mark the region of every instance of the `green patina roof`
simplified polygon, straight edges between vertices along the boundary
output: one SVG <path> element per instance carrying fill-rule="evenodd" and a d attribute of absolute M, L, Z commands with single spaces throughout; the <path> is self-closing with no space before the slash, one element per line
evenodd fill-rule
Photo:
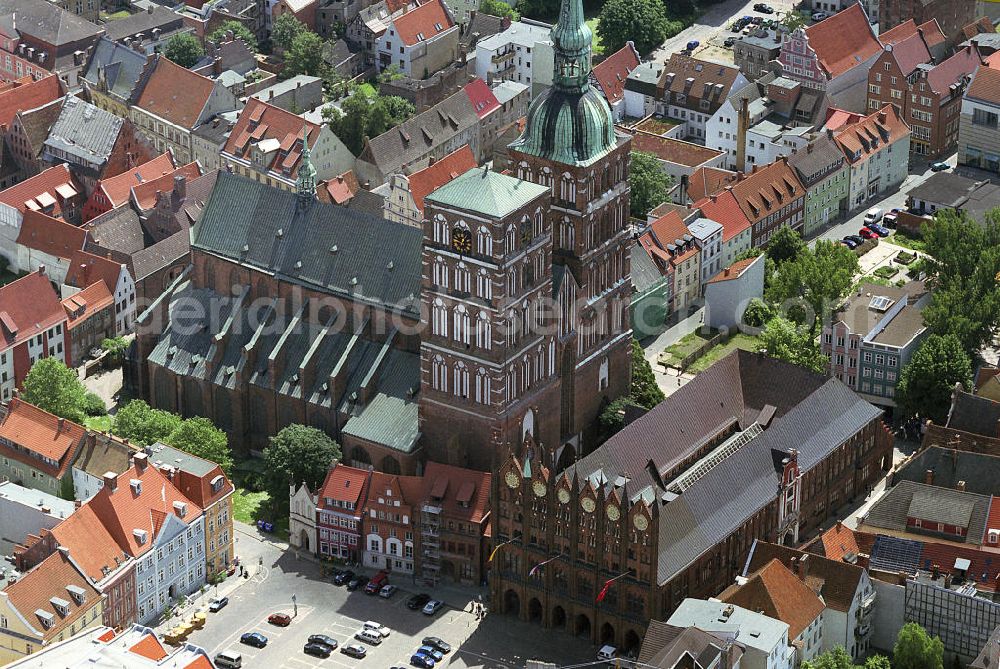
<path fill-rule="evenodd" d="M 542 194 L 549 192 L 549 188 L 476 166 L 425 197 L 426 201 L 486 215 L 495 218 L 501 218 L 522 207 Z"/>
<path fill-rule="evenodd" d="M 554 55 L 553 86 L 534 100 L 528 111 L 526 128 L 522 136 L 510 145 L 512 149 L 560 163 L 581 166 L 590 164 L 611 150 L 616 144 L 612 113 L 605 98 L 590 86 L 592 33 L 584 18 L 582 0 L 562 0 L 559 21 L 551 31 Z"/>

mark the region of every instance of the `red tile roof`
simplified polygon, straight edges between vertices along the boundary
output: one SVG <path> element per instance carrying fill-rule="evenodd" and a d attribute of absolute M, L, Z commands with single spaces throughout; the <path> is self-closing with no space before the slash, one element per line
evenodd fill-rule
<path fill-rule="evenodd" d="M 114 486 L 105 485 L 88 503 L 121 549 L 135 558 L 151 549 L 157 535 L 168 515 L 180 516 L 175 503 L 186 505 L 186 513 L 181 520 L 187 525 L 202 515 L 202 509 L 178 490 L 156 467 L 147 464 L 143 469 L 134 465 L 118 476 Z M 139 543 L 135 530 L 143 530 L 147 537 L 143 543 Z M 139 481 L 137 494 L 131 483 L 132 479 Z"/>
<path fill-rule="evenodd" d="M 833 107 L 828 107 L 826 118 L 823 129 L 839 130 L 849 124 L 856 123 L 865 117 L 861 114 Z"/>
<path fill-rule="evenodd" d="M 995 496 L 992 497 L 989 509 L 986 526 L 987 530 L 993 529 L 1000 530 L 1000 498 Z"/>
<path fill-rule="evenodd" d="M 717 194 L 711 195 L 695 203 L 694 207 L 701 210 L 703 216 L 721 224 L 723 228 L 723 240 L 726 242 L 739 235 L 753 224 L 744 212 L 731 190 L 727 188 Z"/>
<path fill-rule="evenodd" d="M 687 196 L 692 201 L 696 201 L 723 190 L 726 186 L 736 182 L 738 177 L 737 173 L 728 170 L 712 167 L 702 167 L 694 171 L 689 179 Z"/>
<path fill-rule="evenodd" d="M 14 117 L 19 111 L 35 109 L 53 101 L 62 96 L 63 90 L 58 76 L 53 74 L 36 81 L 30 76 L 24 77 L 14 82 L 0 91 L 0 127 L 10 125 Z"/>
<path fill-rule="evenodd" d="M 187 665 L 182 669 L 214 669 L 213 665 L 206 655 L 200 655 Z"/>
<path fill-rule="evenodd" d="M 41 638 L 46 642 L 60 635 L 101 601 L 102 596 L 88 581 L 62 552 L 56 551 L 32 569 L 18 581 L 6 587 L 4 591 L 10 603 Z M 79 605 L 68 589 L 71 585 L 82 590 L 84 599 Z M 37 612 L 46 612 L 52 621 L 51 627 L 46 628 Z M 56 597 L 67 603 L 65 614 L 52 601 Z"/>
<path fill-rule="evenodd" d="M 407 12 L 396 18 L 393 22 L 396 31 L 404 45 L 411 46 L 423 41 L 428 40 L 451 28 L 454 24 L 444 6 L 443 0 L 432 0 L 420 6 Z"/>
<path fill-rule="evenodd" d="M 82 289 L 90 285 L 96 280 L 103 280 L 112 294 L 116 289 L 122 268 L 121 264 L 109 258 L 99 256 L 89 252 L 80 250 L 73 253 L 64 284 Z"/>
<path fill-rule="evenodd" d="M 82 250 L 87 242 L 87 230 L 35 211 L 27 210 L 24 215 L 20 231 L 17 240 L 17 244 L 42 252 L 57 258 L 69 259 L 75 251 Z"/>
<path fill-rule="evenodd" d="M 417 208 L 422 214 L 424 209 L 424 198 L 429 194 L 475 166 L 476 160 L 468 144 L 451 153 L 425 168 L 409 175 L 408 179 L 411 196 Z"/>
<path fill-rule="evenodd" d="M 98 583 L 118 569 L 120 565 L 127 561 L 128 557 L 99 519 L 90 503 L 83 505 L 50 531 L 59 545 L 68 549 L 71 558 L 93 582 Z"/>
<path fill-rule="evenodd" d="M 965 39 L 970 39 L 978 34 L 985 33 L 991 33 L 995 32 L 995 28 L 989 18 L 985 16 L 982 16 L 972 23 L 964 26 L 961 31 L 962 35 Z"/>
<path fill-rule="evenodd" d="M 364 494 L 370 478 L 369 471 L 337 463 L 329 470 L 318 494 L 320 506 L 325 506 L 328 499 L 338 502 L 349 502 L 355 504 L 355 515 L 359 514 L 364 501 Z"/>
<path fill-rule="evenodd" d="M 735 262 L 711 278 L 707 283 L 715 283 L 732 280 L 740 278 L 747 268 L 755 262 L 757 257 L 740 260 Z"/>
<path fill-rule="evenodd" d="M 171 153 L 164 153 L 150 161 L 113 177 L 101 180 L 97 185 L 97 189 L 102 191 L 112 209 L 127 203 L 133 186 L 143 183 L 169 173 L 174 170 L 174 163 Z"/>
<path fill-rule="evenodd" d="M 969 45 L 942 62 L 931 68 L 926 77 L 926 82 L 930 89 L 939 95 L 943 96 L 947 94 L 953 84 L 961 84 L 964 78 L 972 75 L 983 62 L 976 47 Z"/>
<path fill-rule="evenodd" d="M 132 201 L 141 210 L 146 211 L 155 207 L 157 195 L 160 191 L 173 192 L 175 176 L 183 176 L 189 182 L 201 175 L 200 167 L 197 162 L 192 162 L 155 178 L 132 187 Z"/>
<path fill-rule="evenodd" d="M 966 559 L 970 561 L 970 566 L 966 571 L 966 575 L 970 581 L 974 581 L 977 589 L 990 592 L 997 592 L 1000 588 L 1000 563 L 995 552 L 986 551 L 962 545 L 937 543 L 929 541 L 924 541 L 920 559 L 920 568 L 930 570 L 937 566 L 942 574 L 956 574 L 955 562 L 959 559 Z"/>
<path fill-rule="evenodd" d="M 818 57 L 819 63 L 830 78 L 835 78 L 860 65 L 882 50 L 882 46 L 874 34 L 863 9 L 859 4 L 854 4 L 824 20 L 807 27 L 805 31 L 809 44 Z"/>
<path fill-rule="evenodd" d="M 1000 61 L 990 58 L 990 67 L 980 67 L 976 72 L 966 92 L 966 97 L 1000 106 Z"/>
<path fill-rule="evenodd" d="M 165 57 L 160 56 L 136 104 L 140 108 L 187 129 L 194 128 L 214 89 L 214 81 L 195 73 L 174 63 Z"/>
<path fill-rule="evenodd" d="M 931 63 L 932 57 L 924 41 L 920 35 L 915 33 L 901 40 L 893 46 L 890 57 L 894 58 L 904 76 L 908 76 L 914 72 L 919 64 Z"/>
<path fill-rule="evenodd" d="M 918 33 L 915 21 L 911 18 L 904 22 L 897 25 L 890 29 L 880 33 L 878 37 L 880 42 L 884 45 L 894 45 Z"/>
<path fill-rule="evenodd" d="M 725 154 L 721 151 L 684 141 L 650 133 L 639 131 L 633 135 L 632 150 L 649 153 L 664 161 L 678 164 L 694 168 L 716 159 Z"/>
<path fill-rule="evenodd" d="M 321 183 L 321 200 L 328 200 L 333 203 L 338 204 L 343 204 L 351 199 L 357 193 L 360 188 L 357 178 L 351 169 L 345 173 Z"/>
<path fill-rule="evenodd" d="M 321 127 L 287 111 L 251 97 L 241 113 L 223 149 L 224 153 L 249 160 L 248 156 L 252 146 L 264 140 L 276 140 L 280 143 L 267 167 L 268 170 L 286 178 L 296 178 L 302 152 L 301 139 L 305 128 L 310 148 L 316 147 Z"/>
<path fill-rule="evenodd" d="M 623 98 L 625 85 L 628 76 L 639 64 L 640 60 L 639 55 L 632 42 L 627 42 L 625 46 L 592 68 L 592 76 L 610 104 L 614 104 Z"/>
<path fill-rule="evenodd" d="M 47 275 L 35 271 L 0 288 L 0 344 L 6 349 L 41 333 L 66 319 L 58 297 Z"/>
<path fill-rule="evenodd" d="M 83 427 L 71 421 L 60 418 L 20 399 L 14 397 L 10 401 L 7 415 L 0 424 L 0 440 L 6 440 L 21 447 L 16 450 L 0 443 L 0 451 L 7 457 L 15 459 L 56 478 L 61 478 L 70 464 L 86 433 Z M 35 454 L 40 457 L 34 457 L 30 454 Z"/>
<path fill-rule="evenodd" d="M 129 651 L 133 653 L 157 662 L 167 656 L 168 654 L 154 634 L 150 634 L 143 637 L 140 641 L 129 648 Z"/>
<path fill-rule="evenodd" d="M 488 516 L 491 475 L 492 474 L 428 461 L 424 474 L 424 500 L 441 506 L 443 515 L 479 524 Z"/>
<path fill-rule="evenodd" d="M 904 136 L 909 134 L 910 130 L 899 114 L 894 105 L 889 104 L 858 121 L 847 126 L 834 134 L 834 139 L 844 152 L 848 162 L 855 163 L 874 155 Z"/>
<path fill-rule="evenodd" d="M 62 300 L 62 304 L 68 318 L 67 327 L 70 331 L 82 324 L 87 322 L 90 317 L 111 306 L 114 302 L 114 297 L 103 280 L 96 280 L 94 283 L 80 291 Z"/>
<path fill-rule="evenodd" d="M 474 111 L 480 119 L 482 119 L 499 107 L 500 103 L 490 88 L 482 79 L 477 77 L 471 81 L 464 87 Z"/>
<path fill-rule="evenodd" d="M 206 474 L 200 476 L 191 471 L 173 466 L 170 462 L 161 463 L 155 461 L 155 454 L 153 464 L 163 470 L 174 468 L 172 481 L 177 489 L 203 509 L 206 509 L 235 490 L 233 485 L 218 465 L 194 456 L 187 456 L 205 463 Z M 221 486 L 217 492 L 212 492 L 212 482 L 221 476 Z M 214 465 L 211 469 L 208 465 Z"/>
<path fill-rule="evenodd" d="M 0 202 L 16 208 L 23 213 L 28 210 L 46 210 L 49 206 L 53 207 L 45 212 L 56 217 L 61 217 L 62 208 L 61 204 L 65 197 L 71 198 L 83 192 L 82 188 L 77 185 L 67 165 L 61 164 L 47 169 L 32 177 L 0 192 Z"/>
<path fill-rule="evenodd" d="M 947 37 L 944 33 L 937 19 L 933 18 L 916 27 L 921 32 L 928 47 L 932 48 L 947 41 Z"/>
<path fill-rule="evenodd" d="M 748 219 L 754 223 L 778 211 L 796 199 L 805 195 L 805 188 L 801 183 L 795 170 L 788 165 L 786 158 L 781 158 L 759 169 L 733 184 L 732 192 Z"/>
<path fill-rule="evenodd" d="M 788 638 L 790 642 L 798 637 L 814 621 L 821 615 L 826 607 L 812 589 L 801 580 L 778 559 L 774 558 L 752 575 L 744 585 L 721 595 L 723 601 L 754 611 L 761 612 L 768 616 L 789 624 Z"/>

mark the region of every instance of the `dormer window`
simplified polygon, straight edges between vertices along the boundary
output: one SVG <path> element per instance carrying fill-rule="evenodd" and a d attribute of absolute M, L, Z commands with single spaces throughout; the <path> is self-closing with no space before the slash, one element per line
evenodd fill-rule
<path fill-rule="evenodd" d="M 140 495 L 142 491 L 142 484 L 141 480 L 137 479 L 130 479 L 130 487 L 134 495 Z"/>
<path fill-rule="evenodd" d="M 215 493 L 219 492 L 222 488 L 224 483 L 224 477 L 221 475 L 217 475 L 211 480 L 210 484 L 212 492 Z"/>
<path fill-rule="evenodd" d="M 133 534 L 137 543 L 141 546 L 145 544 L 147 540 L 147 533 L 144 529 L 133 529 Z"/>
<path fill-rule="evenodd" d="M 70 602 L 61 598 L 57 597 L 52 597 L 49 601 L 60 615 L 64 616 L 69 614 Z"/>
<path fill-rule="evenodd" d="M 70 585 L 66 586 L 66 590 L 77 604 L 83 604 L 86 600 L 86 593 L 83 589 L 76 585 Z"/>
<path fill-rule="evenodd" d="M 180 501 L 173 501 L 173 507 L 176 514 L 179 518 L 184 518 L 187 513 L 187 503 Z"/>
<path fill-rule="evenodd" d="M 52 627 L 55 621 L 53 614 L 49 612 L 45 611 L 41 609 L 36 609 L 35 614 L 39 619 L 44 629 L 48 629 Z"/>

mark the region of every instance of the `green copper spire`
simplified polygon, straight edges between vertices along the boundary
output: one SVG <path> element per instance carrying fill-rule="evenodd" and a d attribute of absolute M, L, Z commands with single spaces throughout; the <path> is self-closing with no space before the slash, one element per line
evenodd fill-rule
<path fill-rule="evenodd" d="M 308 144 L 306 128 L 304 125 L 302 138 L 303 144 L 301 162 L 298 172 L 297 183 L 297 189 L 300 199 L 311 201 L 316 198 L 316 170 L 311 161 L 311 153 Z"/>
<path fill-rule="evenodd" d="M 512 149 L 563 164 L 580 166 L 589 165 L 611 150 L 616 144 L 612 113 L 605 98 L 590 85 L 592 33 L 584 19 L 582 0 L 561 0 L 559 20 L 551 32 L 554 56 L 553 86 L 534 99 L 528 110 L 526 127 L 522 136 L 510 145 Z"/>

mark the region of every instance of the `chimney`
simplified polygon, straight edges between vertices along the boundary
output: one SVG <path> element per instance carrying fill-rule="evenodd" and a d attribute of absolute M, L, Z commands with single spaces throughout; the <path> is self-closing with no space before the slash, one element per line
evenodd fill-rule
<path fill-rule="evenodd" d="M 877 117 L 879 122 L 884 124 L 887 120 L 887 116 L 885 111 L 879 111 L 878 113 L 878 117 Z"/>
<path fill-rule="evenodd" d="M 800 580 L 805 581 L 808 575 L 809 567 L 808 554 L 804 554 L 798 558 L 796 565 L 796 574 Z"/>
<path fill-rule="evenodd" d="M 927 485 L 933 485 L 934 479 L 934 472 L 932 469 L 928 469 L 925 471 L 924 482 Z"/>
<path fill-rule="evenodd" d="M 148 14 L 152 14 L 153 12 L 154 6 L 151 2 L 151 4 L 147 6 L 147 12 Z"/>
<path fill-rule="evenodd" d="M 726 267 L 724 270 L 724 276 L 727 277 L 730 275 L 730 267 Z"/>
<path fill-rule="evenodd" d="M 140 452 L 133 455 L 133 462 L 137 471 L 140 472 L 144 472 L 148 464 L 148 455 L 144 452 Z"/>
<path fill-rule="evenodd" d="M 436 157 L 433 155 L 431 155 L 428 160 L 428 166 L 434 165 L 436 161 Z"/>
<path fill-rule="evenodd" d="M 57 434 L 61 434 L 65 428 L 65 419 L 61 417 L 59 418 L 58 419 L 57 430 Z"/>
<path fill-rule="evenodd" d="M 806 149 L 807 154 L 811 154 L 813 150 L 813 143 L 811 142 L 807 144 Z"/>
<path fill-rule="evenodd" d="M 117 475 L 113 472 L 110 471 L 103 474 L 103 479 L 105 487 L 111 492 L 115 492 L 117 485 Z"/>
<path fill-rule="evenodd" d="M 963 480 L 959 480 L 956 485 L 956 489 L 960 492 L 965 492 L 966 490 L 966 482 Z"/>
<path fill-rule="evenodd" d="M 40 265 L 39 264 L 38 270 L 37 270 L 40 275 L 45 276 L 46 274 L 46 268 L 44 264 Z"/>
<path fill-rule="evenodd" d="M 831 139 L 833 139 L 834 135 L 834 132 L 832 128 L 827 128 L 827 136 Z"/>
<path fill-rule="evenodd" d="M 745 96 L 741 98 L 738 115 L 737 134 L 737 145 L 736 158 L 737 168 L 742 170 L 745 164 L 746 156 L 746 135 L 750 126 L 749 101 Z"/>
<path fill-rule="evenodd" d="M 174 192 L 181 201 L 186 197 L 186 176 L 182 174 L 174 175 L 173 182 L 174 180 Z"/>

